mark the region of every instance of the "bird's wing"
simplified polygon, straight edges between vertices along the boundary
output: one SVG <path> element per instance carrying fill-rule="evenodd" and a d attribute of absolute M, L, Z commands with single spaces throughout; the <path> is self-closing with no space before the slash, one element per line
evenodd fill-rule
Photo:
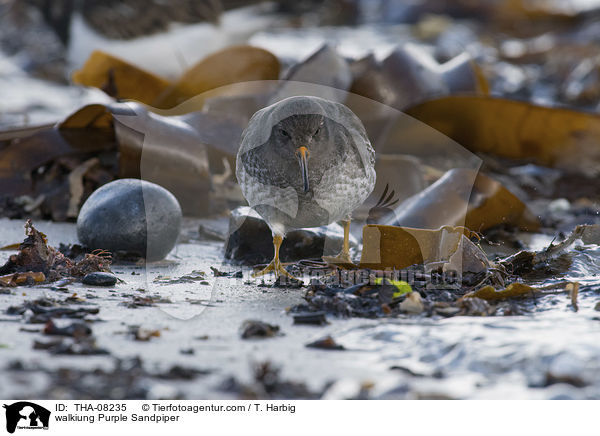
<path fill-rule="evenodd" d="M 236 175 L 244 196 L 252 208 L 261 205 L 271 206 L 294 218 L 297 214 L 299 201 L 297 192 L 285 179 L 281 171 L 281 166 L 275 165 L 265 165 L 266 161 L 272 159 L 272 155 L 266 150 L 267 144 L 262 145 L 245 151 L 242 149 L 238 154 L 236 166 Z"/>

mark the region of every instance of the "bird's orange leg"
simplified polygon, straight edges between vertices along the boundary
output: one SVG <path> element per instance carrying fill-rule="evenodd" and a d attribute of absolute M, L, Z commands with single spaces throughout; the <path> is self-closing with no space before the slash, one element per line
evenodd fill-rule
<path fill-rule="evenodd" d="M 280 247 L 283 241 L 283 237 L 279 235 L 273 236 L 274 253 L 274 257 L 267 267 L 260 271 L 252 274 L 253 279 L 254 278 L 273 272 L 275 275 L 276 279 L 281 275 L 293 280 L 299 280 L 286 271 L 281 262 L 279 257 L 279 253 Z"/>
<path fill-rule="evenodd" d="M 337 256 L 323 256 L 322 259 L 327 263 L 336 265 L 353 264 L 353 263 L 350 257 L 349 234 L 351 221 L 349 220 L 342 221 L 344 228 L 344 236 L 342 250 Z"/>

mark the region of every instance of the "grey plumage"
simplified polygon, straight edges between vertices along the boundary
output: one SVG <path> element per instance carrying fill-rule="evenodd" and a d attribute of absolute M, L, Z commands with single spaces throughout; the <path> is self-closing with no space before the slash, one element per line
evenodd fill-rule
<path fill-rule="evenodd" d="M 288 98 L 263 109 L 254 114 L 242 136 L 242 142 L 238 152 L 236 174 L 243 193 L 248 202 L 267 222 L 275 235 L 284 235 L 289 228 L 315 227 L 350 218 L 352 211 L 366 199 L 375 186 L 374 152 L 361 122 L 351 110 L 342 104 L 315 97 L 300 96 Z M 299 147 L 306 147 L 308 155 L 308 191 L 305 191 L 298 154 Z"/>

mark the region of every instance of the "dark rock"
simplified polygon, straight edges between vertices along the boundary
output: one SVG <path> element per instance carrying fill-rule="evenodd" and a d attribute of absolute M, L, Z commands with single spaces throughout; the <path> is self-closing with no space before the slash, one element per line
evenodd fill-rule
<path fill-rule="evenodd" d="M 248 264 L 256 264 L 269 262 L 273 257 L 273 250 L 272 233 L 265 221 L 252 209 L 248 207 L 239 207 L 231 212 L 228 241 L 226 243 L 225 258 Z M 341 251 L 343 240 L 343 229 L 337 222 L 328 226 L 306 229 L 291 230 L 285 237 L 280 250 L 281 259 L 286 262 L 312 258 L 319 258 L 325 255 L 336 255 Z M 356 239 L 350 236 L 350 243 L 353 247 L 357 245 Z"/>
<path fill-rule="evenodd" d="M 83 339 L 73 341 L 64 340 L 47 350 L 52 354 L 61 355 L 78 355 L 82 356 L 93 355 L 110 355 L 109 351 L 103 348 L 98 347 L 94 339 L 92 338 L 87 338 Z"/>
<path fill-rule="evenodd" d="M 63 327 L 60 327 L 55 324 L 53 320 L 49 320 L 46 324 L 44 328 L 43 333 L 47 335 L 68 336 L 78 338 L 86 337 L 91 336 L 92 332 L 91 328 L 85 324 L 81 322 L 74 322 L 70 324 Z"/>
<path fill-rule="evenodd" d="M 328 324 L 325 312 L 320 311 L 318 312 L 298 313 L 293 316 L 294 320 L 294 324 L 299 324 L 320 325 L 324 325 Z"/>
<path fill-rule="evenodd" d="M 466 298 L 461 300 L 458 305 L 461 309 L 460 315 L 475 316 L 486 316 L 493 315 L 496 309 L 495 306 L 491 306 L 487 301 L 479 298 Z"/>
<path fill-rule="evenodd" d="M 97 286 L 112 286 L 116 284 L 117 278 L 113 274 L 101 272 L 94 272 L 86 275 L 82 280 L 83 284 Z"/>
<path fill-rule="evenodd" d="M 186 367 L 178 365 L 173 365 L 168 371 L 156 374 L 153 376 L 160 379 L 171 380 L 192 380 L 200 376 L 206 375 L 210 373 L 208 370 Z"/>
<path fill-rule="evenodd" d="M 276 288 L 300 288 L 304 285 L 304 281 L 293 278 L 283 276 L 279 276 L 269 287 Z"/>
<path fill-rule="evenodd" d="M 266 323 L 261 321 L 253 320 L 248 320 L 243 323 L 241 335 L 242 339 L 259 338 L 266 338 L 276 336 L 279 332 L 279 326 Z"/>
<path fill-rule="evenodd" d="M 234 377 L 229 377 L 221 383 L 220 390 L 237 395 L 241 399 L 246 399 L 250 398 L 257 399 L 317 399 L 321 397 L 324 390 L 317 392 L 311 390 L 303 383 L 285 379 L 280 375 L 280 369 L 268 361 L 256 363 L 253 370 L 254 376 L 252 381 L 248 383 L 242 382 Z"/>
<path fill-rule="evenodd" d="M 44 298 L 31 301 L 27 301 L 18 306 L 11 306 L 7 308 L 6 313 L 10 315 L 26 315 L 29 310 L 34 314 L 26 319 L 28 323 L 45 323 L 52 319 L 63 318 L 75 318 L 82 319 L 89 315 L 94 315 L 99 313 L 99 307 L 70 307 L 60 306 L 59 303 L 49 299 Z"/>
<path fill-rule="evenodd" d="M 176 198 L 167 190 L 156 184 L 136 179 L 122 179 L 107 184 L 95 191 L 82 206 L 77 222 L 78 237 L 82 243 L 93 249 L 103 249 L 115 252 L 122 251 L 137 253 L 151 261 L 163 259 L 174 247 L 181 228 L 182 214 L 181 208 Z"/>
<path fill-rule="evenodd" d="M 344 350 L 345 347 L 335 342 L 335 340 L 330 336 L 326 336 L 326 337 L 310 343 L 305 346 L 311 348 L 323 349 L 328 350 Z"/>

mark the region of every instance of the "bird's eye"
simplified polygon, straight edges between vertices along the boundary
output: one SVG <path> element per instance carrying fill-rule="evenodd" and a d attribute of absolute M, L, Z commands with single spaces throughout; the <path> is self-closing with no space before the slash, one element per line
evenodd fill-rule
<path fill-rule="evenodd" d="M 317 128 L 313 135 L 314 136 L 318 135 L 322 130 L 323 124 L 323 122 L 321 122 Z"/>
<path fill-rule="evenodd" d="M 290 138 L 290 136 L 288 132 L 282 129 L 283 130 L 280 130 L 281 133 L 284 137 L 289 138 Z"/>

